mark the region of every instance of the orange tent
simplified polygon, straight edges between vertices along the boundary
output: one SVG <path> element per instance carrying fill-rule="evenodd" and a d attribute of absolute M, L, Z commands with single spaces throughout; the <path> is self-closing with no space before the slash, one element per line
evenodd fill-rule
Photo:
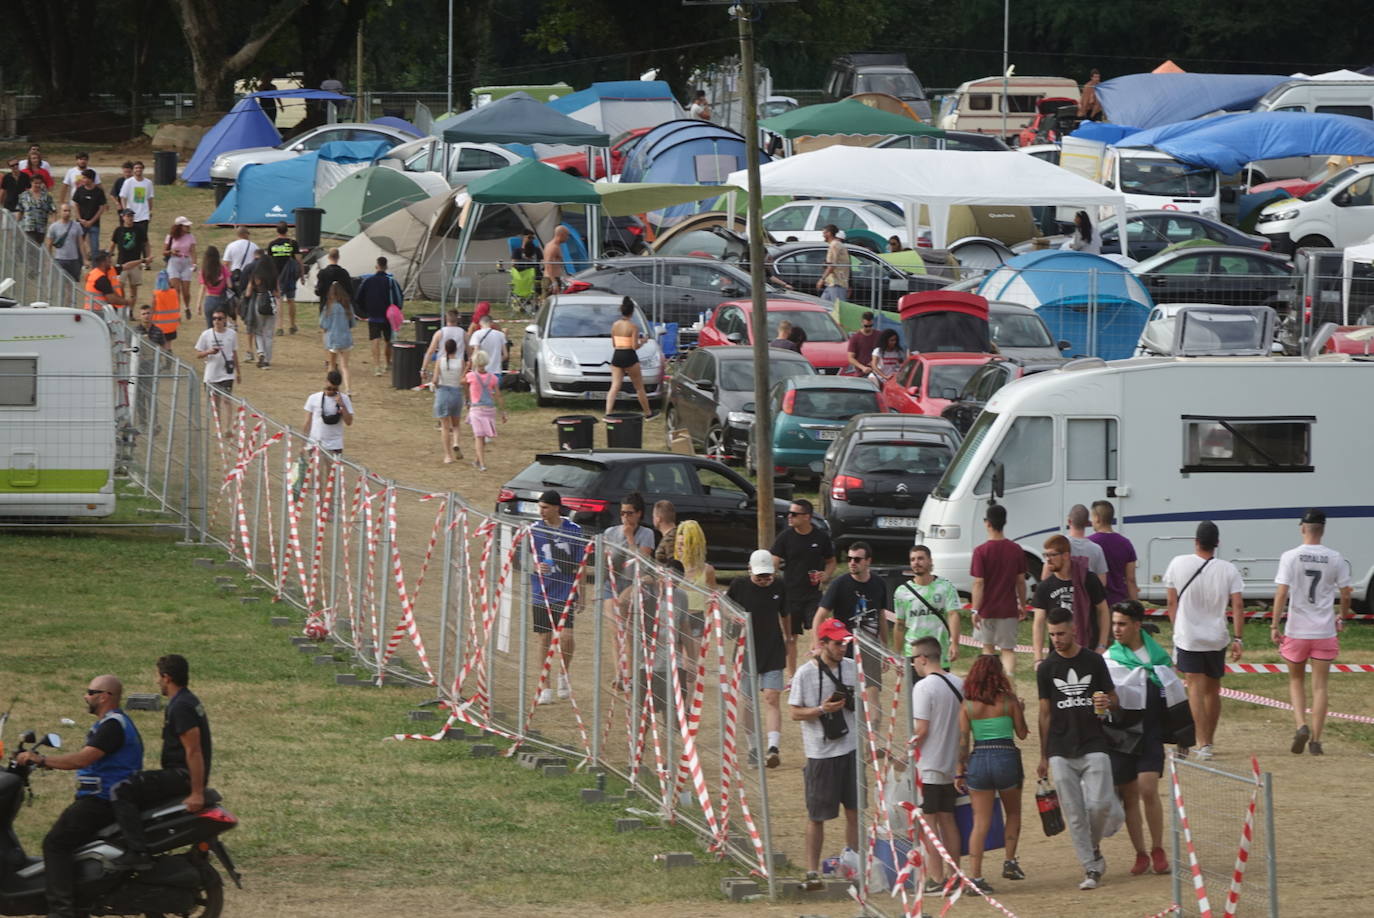
<path fill-rule="evenodd" d="M 1182 73 L 1186 72 L 1171 60 L 1167 60 L 1154 69 L 1151 73 Z"/>

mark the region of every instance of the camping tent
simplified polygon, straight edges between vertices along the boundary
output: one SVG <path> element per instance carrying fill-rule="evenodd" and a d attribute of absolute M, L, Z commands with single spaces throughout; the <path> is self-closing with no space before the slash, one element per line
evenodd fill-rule
<path fill-rule="evenodd" d="M 624 163 L 620 181 L 627 183 L 657 183 L 711 185 L 733 184 L 740 187 L 748 187 L 743 178 L 729 179 L 727 175 L 745 169 L 746 138 L 731 129 L 696 119 L 683 119 L 659 125 L 641 137 Z M 687 203 L 649 213 L 649 221 L 659 226 L 669 226 L 701 208 Z M 769 163 L 772 158 L 760 150 L 760 163 Z"/>
<path fill-rule="evenodd" d="M 281 135 L 263 111 L 255 98 L 248 97 L 238 101 L 229 112 L 205 134 L 182 172 L 182 179 L 189 185 L 204 185 L 210 182 L 210 169 L 216 157 L 223 153 L 252 147 L 273 146 L 281 142 Z"/>
<path fill-rule="evenodd" d="M 464 112 L 444 122 L 442 137 L 447 143 L 472 142 L 537 144 L 542 143 L 602 147 L 609 146 L 610 139 L 607 133 L 554 110 L 523 92 L 518 92 L 486 105 Z"/>
<path fill-rule="evenodd" d="M 1244 112 L 1162 126 L 1134 133 L 1117 141 L 1118 147 L 1151 147 L 1164 151 L 1180 161 L 1212 168 L 1224 174 L 1236 173 L 1247 163 L 1259 160 L 1312 155 L 1374 156 L 1374 121 L 1346 115 L 1302 112 Z"/>
<path fill-rule="evenodd" d="M 1275 75 L 1241 74 L 1152 73 L 1127 75 L 1100 83 L 1095 91 L 1108 120 L 1120 124 L 1132 124 L 1143 129 L 1186 120 L 1219 111 L 1248 110 L 1263 94 L 1288 77 Z"/>
<path fill-rule="evenodd" d="M 448 190 L 447 184 L 435 173 L 408 173 L 381 166 L 370 166 L 347 176 L 318 200 L 318 206 L 324 210 L 321 229 L 324 234 L 347 237 L 355 236 L 366 226 L 375 222 L 411 203 L 424 200 Z"/>
<path fill-rule="evenodd" d="M 1118 214 L 1126 212 L 1123 194 L 1033 157 L 994 151 L 954 151 L 831 147 L 762 165 L 760 172 L 763 194 L 809 195 L 895 202 L 904 204 L 909 238 L 917 237 L 916 218 L 920 204 L 926 204 L 930 213 L 934 248 L 945 248 L 951 205 L 1056 205 L 1115 208 Z M 727 182 L 744 187 L 748 181 L 743 170 L 729 175 Z"/>
<path fill-rule="evenodd" d="M 1017 255 L 985 278 L 977 292 L 988 300 L 1018 303 L 1038 310 L 1056 340 L 1069 340 L 1072 355 L 1090 355 L 1112 360 L 1131 357 L 1154 302 L 1142 282 L 1125 267 L 1101 256 L 1066 250 L 1044 250 Z"/>
<path fill-rule="evenodd" d="M 300 207 L 310 207 L 348 174 L 361 169 L 380 158 L 389 148 L 385 141 L 344 141 L 324 144 L 321 148 L 280 162 L 247 165 L 239 174 L 237 182 L 206 222 L 221 225 L 266 225 L 293 221 L 293 211 Z"/>
<path fill-rule="evenodd" d="M 943 131 L 905 116 L 888 112 L 852 99 L 846 99 L 833 103 L 804 106 L 759 122 L 760 127 L 788 139 L 811 135 L 844 134 L 873 135 L 931 135 L 944 137 Z"/>
<path fill-rule="evenodd" d="M 600 129 L 613 137 L 635 128 L 655 126 L 664 122 L 684 118 L 686 113 L 676 99 L 667 83 L 662 81 L 613 81 L 593 83 L 589 88 L 549 101 L 546 106 L 555 111 Z"/>

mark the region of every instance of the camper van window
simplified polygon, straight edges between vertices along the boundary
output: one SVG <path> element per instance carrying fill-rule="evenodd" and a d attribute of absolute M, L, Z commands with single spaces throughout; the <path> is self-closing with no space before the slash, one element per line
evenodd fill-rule
<path fill-rule="evenodd" d="M 1374 120 L 1374 109 L 1367 105 L 1319 105 L 1315 108 L 1317 113 L 1324 113 L 1344 115 L 1369 120 Z"/>
<path fill-rule="evenodd" d="M 974 111 L 993 111 L 993 97 L 989 94 L 971 94 L 967 96 L 969 110 Z"/>
<path fill-rule="evenodd" d="M 1008 113 L 1036 114 L 1037 104 L 1043 96 L 1038 95 L 1016 94 L 1006 95 Z"/>
<path fill-rule="evenodd" d="M 1067 420 L 1067 480 L 1114 481 L 1117 477 L 1118 440 L 1116 419 L 1085 418 Z"/>
<path fill-rule="evenodd" d="M 0 407 L 36 407 L 37 357 L 0 357 Z"/>
<path fill-rule="evenodd" d="M 1045 416 L 1018 417 L 1006 432 L 975 486 L 973 494 L 981 496 L 990 492 L 993 468 L 1000 462 L 1005 468 L 1005 491 L 1049 482 L 1053 478 L 1054 424 L 1052 418 Z"/>
<path fill-rule="evenodd" d="M 995 413 L 985 410 L 979 414 L 947 468 L 945 474 L 932 493 L 936 498 L 947 499 L 957 490 L 968 471 L 978 450 L 997 418 Z"/>
<path fill-rule="evenodd" d="M 1311 427 L 1315 417 L 1235 418 L 1184 416 L 1185 436 L 1184 472 L 1311 472 Z"/>

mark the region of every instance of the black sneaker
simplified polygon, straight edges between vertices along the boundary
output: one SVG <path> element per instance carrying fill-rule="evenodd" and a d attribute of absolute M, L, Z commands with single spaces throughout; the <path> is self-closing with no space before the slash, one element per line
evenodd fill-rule
<path fill-rule="evenodd" d="M 1295 732 L 1290 749 L 1293 754 L 1301 754 L 1309 742 L 1311 731 L 1309 725 L 1304 725 Z"/>
<path fill-rule="evenodd" d="M 802 885 L 803 891 L 819 891 L 825 889 L 825 883 L 815 871 L 808 871 L 805 875 Z"/>
<path fill-rule="evenodd" d="M 1011 880 L 1025 880 L 1025 875 L 1016 859 L 1009 859 L 1004 861 L 1002 877 Z"/>
<path fill-rule="evenodd" d="M 942 897 L 945 893 L 946 885 L 945 881 L 932 878 L 927 878 L 924 888 L 924 895 Z"/>
<path fill-rule="evenodd" d="M 970 882 L 977 891 L 985 895 L 991 895 L 994 891 L 990 884 L 982 877 L 971 878 Z"/>
<path fill-rule="evenodd" d="M 774 746 L 770 746 L 767 751 L 765 762 L 767 768 L 777 768 L 780 764 L 780 754 L 778 748 Z"/>

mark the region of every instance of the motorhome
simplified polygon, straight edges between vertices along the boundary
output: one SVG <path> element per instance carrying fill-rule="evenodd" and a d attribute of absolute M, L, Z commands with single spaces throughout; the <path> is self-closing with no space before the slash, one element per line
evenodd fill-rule
<path fill-rule="evenodd" d="M 1013 76 L 1006 78 L 995 76 L 965 82 L 944 98 L 941 105 L 938 126 L 943 129 L 995 134 L 1009 140 L 1015 137 L 1036 119 L 1038 103 L 1049 97 L 1079 98 L 1079 86 L 1073 79 L 1059 77 Z"/>
<path fill-rule="evenodd" d="M 1374 121 L 1374 78 L 1349 80 L 1303 79 L 1287 80 L 1275 86 L 1256 102 L 1251 111 L 1270 111 L 1338 114 Z M 1250 185 L 1258 185 L 1269 181 L 1307 177 L 1316 174 L 1328 160 L 1327 155 L 1307 155 L 1256 161 L 1248 165 Z"/>
<path fill-rule="evenodd" d="M 992 499 L 1007 507 L 1007 535 L 1024 549 L 1028 572 L 1038 576 L 1043 540 L 1061 530 L 1069 506 L 1105 499 L 1114 503 L 1120 531 L 1133 541 L 1138 556 L 1137 579 L 1142 599 L 1165 600 L 1164 571 L 1174 556 L 1191 552 L 1197 522 L 1212 519 L 1221 529 L 1219 556 L 1236 564 L 1248 598 L 1272 597 L 1279 555 L 1299 542 L 1298 521 L 1306 507 L 1323 507 L 1329 516 L 1328 541 L 1350 559 L 1356 600 L 1367 605 L 1374 575 L 1374 506 L 1361 498 L 1374 431 L 1356 421 L 1355 405 L 1374 382 L 1374 360 L 1340 354 L 1316 357 L 1147 357 L 1111 362 L 1087 358 L 1010 383 L 993 395 L 923 508 L 915 542 L 930 546 L 937 571 L 969 592 L 972 549 L 986 539 L 983 517 Z"/>
<path fill-rule="evenodd" d="M 1129 210 L 1176 210 L 1198 213 L 1215 221 L 1221 218 L 1221 180 L 1216 170 L 1181 162 L 1166 153 L 1150 148 L 1120 148 L 1096 141 L 1068 135 L 1061 142 L 1059 166 L 1122 192 Z"/>
<path fill-rule="evenodd" d="M 113 344 L 108 325 L 95 313 L 78 309 L 41 307 L 0 309 L 0 454 L 5 462 L 0 471 L 0 517 L 104 517 L 115 511 L 114 474 L 116 455 L 116 391 Z"/>

